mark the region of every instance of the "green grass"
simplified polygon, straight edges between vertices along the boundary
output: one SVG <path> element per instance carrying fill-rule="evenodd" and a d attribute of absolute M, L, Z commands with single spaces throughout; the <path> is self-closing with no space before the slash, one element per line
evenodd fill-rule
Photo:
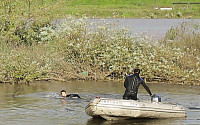
<path fill-rule="evenodd" d="M 171 11 L 167 11 L 155 10 L 155 7 L 173 7 L 173 2 L 198 2 L 198 0 L 189 0 L 185 1 L 179 0 L 173 1 L 175 0 L 152 0 L 154 1 L 146 0 L 124 0 L 69 0 L 38 0 L 21 2 L 20 0 L 16 0 L 9 2 L 11 3 L 5 1 L 0 4 L 0 14 L 3 15 L 6 13 L 10 15 L 14 14 L 19 16 L 23 15 L 36 16 L 41 16 L 42 19 L 45 16 L 51 16 L 51 18 L 62 17 L 66 16 L 67 15 L 74 15 L 78 17 L 80 17 L 84 14 L 88 16 L 86 17 L 93 18 L 200 18 L 200 8 L 199 10 L 200 5 L 189 5 L 189 8 L 187 9 L 186 5 L 174 5 L 175 9 Z M 183 15 L 179 16 L 178 12 L 179 14 L 180 11 Z M 8 10 L 10 9 L 11 11 Z M 167 16 L 170 15 L 172 16 Z"/>
<path fill-rule="evenodd" d="M 165 0 L 167 1 L 161 0 L 155 0 L 151 1 L 147 0 L 142 1 L 138 0 L 137 1 L 129 0 L 78 0 L 72 0 L 67 6 L 68 10 L 66 10 L 66 13 L 76 13 L 77 15 L 78 16 L 82 14 L 86 14 L 88 17 L 93 18 L 93 17 L 100 18 L 199 18 L 200 16 L 199 5 L 190 5 L 188 9 L 186 5 L 174 5 L 175 9 L 176 10 L 170 11 L 165 11 L 155 10 L 155 7 L 163 8 L 164 7 L 173 7 L 173 2 L 189 2 L 187 3 L 194 2 L 200 2 L 197 0 L 189 0 L 185 1 L 179 0 L 173 1 L 175 0 Z M 182 13 L 182 16 L 177 16 L 179 11 L 183 12 Z M 76 10 L 77 6 L 79 8 L 78 11 Z M 165 16 L 167 15 L 174 15 L 172 16 Z M 153 16 L 148 16 L 150 15 L 155 15 Z"/>

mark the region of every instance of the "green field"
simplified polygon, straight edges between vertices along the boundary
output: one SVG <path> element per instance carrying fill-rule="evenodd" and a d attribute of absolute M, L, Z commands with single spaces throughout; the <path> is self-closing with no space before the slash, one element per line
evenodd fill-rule
<path fill-rule="evenodd" d="M 40 14 L 48 14 L 53 16 L 52 18 L 56 16 L 70 15 L 74 15 L 78 17 L 81 17 L 84 13 L 87 17 L 92 18 L 200 18 L 200 4 L 189 4 L 192 2 L 200 2 L 199 0 L 184 0 L 186 1 L 180 0 L 151 0 L 153 1 L 147 0 L 28 0 L 23 2 L 19 0 L 14 0 L 10 1 L 7 1 L 1 2 L 0 7 L 1 14 L 9 11 L 14 13 L 17 14 L 21 14 L 25 12 L 25 11 L 29 13 L 29 15 L 33 15 L 37 14 L 39 16 Z M 160 10 L 160 8 L 167 8 L 165 7 L 173 8 L 173 10 L 165 11 Z M 174 1 L 175 2 L 187 2 L 188 4 L 189 5 L 183 4 L 177 4 L 173 6 Z M 157 8 L 159 9 L 154 9 Z M 38 14 L 40 11 L 39 15 Z"/>
<path fill-rule="evenodd" d="M 68 0 L 66 4 L 66 9 L 64 9 L 67 14 L 70 14 L 80 16 L 84 14 L 89 17 L 92 18 L 199 18 L 200 16 L 200 4 L 190 4 L 192 2 L 200 2 L 199 0 L 184 0 L 186 1 L 180 0 L 130 0 Z M 173 10 L 171 11 L 161 11 L 160 8 L 164 8 L 166 7 L 173 8 Z M 173 6 L 174 1 L 175 2 L 187 2 L 188 4 L 177 4 Z M 154 9 L 158 7 L 158 10 Z"/>

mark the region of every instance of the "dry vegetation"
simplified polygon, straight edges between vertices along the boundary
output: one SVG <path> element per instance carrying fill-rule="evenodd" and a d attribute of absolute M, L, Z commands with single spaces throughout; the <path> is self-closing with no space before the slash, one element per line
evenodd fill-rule
<path fill-rule="evenodd" d="M 38 9 L 34 8 L 30 8 L 30 2 L 20 4 L 26 6 L 18 10 L 14 3 L 6 2 L 4 0 L 4 11 L 1 11 L 0 26 L 0 82 L 19 83 L 26 83 L 35 80 L 46 80 L 50 79 L 66 81 L 67 80 L 77 79 L 88 80 L 123 80 L 125 74 L 129 74 L 135 68 L 142 68 L 142 77 L 146 79 L 149 82 L 162 82 L 188 84 L 198 85 L 200 81 L 199 77 L 200 75 L 200 44 L 199 39 L 200 35 L 199 30 L 199 24 L 187 24 L 183 23 L 181 27 L 173 28 L 169 31 L 164 40 L 158 42 L 153 44 L 149 36 L 142 36 L 138 37 L 132 35 L 127 27 L 120 27 L 111 23 L 89 23 L 86 17 L 78 18 L 78 19 L 71 16 L 65 16 L 65 19 L 55 21 L 56 18 L 60 18 L 59 14 L 51 15 L 50 11 L 59 6 L 55 3 L 54 5 L 43 8 L 45 5 L 41 4 L 42 7 Z M 23 12 L 20 16 L 18 13 Z M 53 19 L 55 23 L 51 23 Z"/>

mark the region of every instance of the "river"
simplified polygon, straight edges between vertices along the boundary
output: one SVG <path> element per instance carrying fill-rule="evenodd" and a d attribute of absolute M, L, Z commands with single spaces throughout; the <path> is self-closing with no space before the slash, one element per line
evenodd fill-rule
<path fill-rule="evenodd" d="M 34 82 L 27 85 L 22 85 L 0 84 L 0 125 L 119 125 L 126 124 L 130 125 L 135 124 L 146 124 L 150 125 L 171 124 L 179 124 L 177 125 L 184 124 L 193 125 L 200 124 L 200 86 L 187 86 L 179 85 L 157 84 L 148 84 L 152 92 L 152 93 L 160 95 L 162 99 L 162 102 L 167 103 L 179 104 L 184 106 L 186 110 L 187 114 L 187 118 L 169 119 L 144 119 L 130 120 L 112 121 L 108 121 L 101 119 L 94 119 L 86 114 L 84 111 L 85 106 L 89 103 L 89 101 L 97 96 L 101 97 L 114 98 L 122 98 L 124 91 L 123 82 L 96 82 L 82 81 L 60 82 L 56 82 L 44 81 L 42 82 Z M 68 99 L 68 100 L 60 98 L 59 92 L 63 89 L 70 93 L 77 93 L 84 99 Z M 151 100 L 144 88 L 141 86 L 139 89 L 139 96 L 138 94 L 140 100 Z"/>
<path fill-rule="evenodd" d="M 137 35 L 143 34 L 151 36 L 152 39 L 157 40 L 161 39 L 165 36 L 168 31 L 169 30 L 173 27 L 180 27 L 183 22 L 195 24 L 200 25 L 200 19 L 91 19 L 88 21 L 93 22 L 108 22 L 113 23 L 120 26 L 124 27 L 128 27 L 131 30 L 132 34 Z"/>

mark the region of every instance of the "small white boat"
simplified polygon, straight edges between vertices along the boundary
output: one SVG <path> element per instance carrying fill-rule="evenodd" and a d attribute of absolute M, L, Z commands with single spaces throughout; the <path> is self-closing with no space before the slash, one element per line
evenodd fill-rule
<path fill-rule="evenodd" d="M 186 113 L 184 107 L 179 105 L 169 104 L 165 104 L 161 102 L 144 101 L 134 100 L 115 99 L 103 98 L 98 98 L 91 100 L 87 106 L 85 107 L 85 111 L 87 115 L 94 117 L 101 117 L 107 120 L 118 120 L 122 119 L 141 118 L 171 118 L 186 117 Z"/>

